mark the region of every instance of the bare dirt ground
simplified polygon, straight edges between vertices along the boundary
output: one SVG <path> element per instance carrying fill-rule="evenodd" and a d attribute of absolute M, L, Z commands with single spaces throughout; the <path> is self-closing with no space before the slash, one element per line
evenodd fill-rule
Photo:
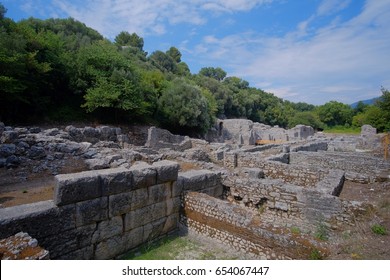
<path fill-rule="evenodd" d="M 3 168 L 0 171 L 0 208 L 10 207 L 18 205 L 26 204 L 53 199 L 55 180 L 54 175 L 47 171 L 34 174 L 29 172 L 28 168 L 7 169 Z M 66 163 L 60 170 L 60 174 L 72 173 L 87 170 L 87 167 L 83 160 L 69 158 Z"/>
<path fill-rule="evenodd" d="M 355 226 L 346 226 L 338 231 L 338 238 L 332 242 L 333 249 L 329 259 L 383 259 L 390 260 L 390 182 L 375 183 L 369 184 L 364 184 L 354 183 L 347 181 L 340 196 L 341 198 L 351 200 L 365 202 L 372 204 L 374 208 L 368 211 L 356 222 Z M 388 232 L 383 235 L 376 233 L 372 229 L 375 225 L 380 226 Z"/>

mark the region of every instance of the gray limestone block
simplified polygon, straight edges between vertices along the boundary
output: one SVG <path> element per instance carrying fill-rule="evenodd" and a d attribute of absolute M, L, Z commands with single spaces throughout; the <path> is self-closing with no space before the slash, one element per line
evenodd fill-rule
<path fill-rule="evenodd" d="M 55 235 L 62 232 L 75 228 L 75 205 L 70 205 L 62 207 L 58 207 L 51 201 L 46 201 L 0 209 L 0 238 L 4 238 L 21 231 L 28 232 L 33 237 L 37 239 L 41 242 L 41 238 L 51 235 Z"/>
<path fill-rule="evenodd" d="M 151 185 L 148 189 L 149 199 L 148 204 L 154 204 L 159 202 L 164 201 L 171 197 L 171 184 L 169 181 L 168 183 L 160 184 L 152 186 Z"/>
<path fill-rule="evenodd" d="M 144 188 L 149 186 L 156 185 L 157 179 L 157 172 L 155 168 L 151 166 L 146 163 L 139 163 L 139 164 L 132 166 L 130 169 L 133 175 L 133 186 L 135 189 L 140 188 Z"/>
<path fill-rule="evenodd" d="M 108 197 L 102 197 L 96 199 L 84 201 L 82 202 L 76 203 L 76 225 L 77 227 L 85 225 L 108 219 Z"/>
<path fill-rule="evenodd" d="M 112 217 L 124 214 L 136 209 L 144 207 L 148 202 L 148 194 L 146 189 L 140 189 L 130 192 L 113 195 L 109 197 L 109 216 Z"/>
<path fill-rule="evenodd" d="M 179 215 L 177 214 L 173 214 L 169 216 L 168 216 L 165 223 L 163 228 L 162 230 L 162 234 L 164 234 L 168 233 L 177 229 L 179 225 Z"/>
<path fill-rule="evenodd" d="M 92 245 L 90 245 L 74 251 L 66 253 L 66 254 L 58 256 L 57 259 L 64 260 L 89 260 L 93 259 L 94 255 L 94 246 Z"/>
<path fill-rule="evenodd" d="M 97 243 L 112 237 L 116 235 L 120 235 L 122 233 L 123 229 L 123 221 L 122 216 L 117 216 L 107 220 L 103 221 L 99 223 L 98 223 L 96 231 L 93 234 L 92 239 L 92 243 Z"/>
<path fill-rule="evenodd" d="M 191 170 L 186 172 L 180 173 L 178 178 L 177 183 L 182 185 L 183 192 L 184 191 L 197 191 L 209 188 L 217 185 L 220 181 L 220 176 L 217 174 L 213 172 L 206 170 Z"/>
<path fill-rule="evenodd" d="M 146 207 L 138 209 L 127 214 L 126 213 L 125 220 L 125 231 L 128 231 L 141 226 L 146 225 L 151 222 L 162 218 L 166 216 L 167 210 L 167 206 L 166 202 L 161 202 L 156 204 L 150 205 Z"/>
<path fill-rule="evenodd" d="M 176 181 L 172 183 L 172 197 L 179 197 L 181 194 L 183 189 L 183 185 L 182 181 L 179 183 Z"/>
<path fill-rule="evenodd" d="M 153 163 L 153 167 L 155 167 L 157 171 L 157 184 L 159 184 L 163 183 L 177 180 L 178 175 L 179 165 L 178 163 L 171 161 L 164 160 Z"/>
<path fill-rule="evenodd" d="M 66 231 L 60 232 L 58 234 L 49 236 L 45 238 L 38 239 L 41 246 L 49 251 L 52 259 L 63 258 L 62 256 L 88 246 L 91 245 L 92 236 L 96 229 L 96 224 L 89 225 Z"/>
<path fill-rule="evenodd" d="M 164 227 L 167 220 L 167 217 L 164 217 L 160 219 L 147 224 L 144 227 L 143 242 L 151 241 L 163 234 Z"/>
<path fill-rule="evenodd" d="M 102 191 L 98 174 L 96 171 L 87 171 L 85 172 L 76 173 L 70 174 L 64 174 L 55 176 L 56 182 L 54 193 L 54 200 L 55 204 L 59 206 L 97 198 L 102 196 Z"/>
<path fill-rule="evenodd" d="M 167 216 L 177 213 L 179 213 L 179 212 L 181 205 L 181 201 L 180 197 L 175 197 L 177 198 L 173 198 L 166 201 L 167 209 Z"/>
<path fill-rule="evenodd" d="M 114 258 L 121 254 L 122 254 L 139 245 L 142 244 L 143 236 L 143 227 L 141 227 L 128 232 L 123 234 L 114 236 L 97 244 L 95 251 L 94 259 L 106 260 Z"/>
<path fill-rule="evenodd" d="M 133 186 L 133 176 L 132 172 L 125 168 L 119 167 L 121 168 L 108 169 L 99 171 L 99 176 L 102 189 L 102 195 L 109 195 L 127 192 L 131 191 Z"/>

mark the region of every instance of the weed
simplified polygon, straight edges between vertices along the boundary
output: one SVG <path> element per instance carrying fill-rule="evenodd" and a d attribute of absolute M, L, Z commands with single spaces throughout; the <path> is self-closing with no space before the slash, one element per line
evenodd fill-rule
<path fill-rule="evenodd" d="M 312 249 L 312 251 L 310 253 L 309 259 L 312 260 L 322 260 L 323 258 L 323 257 L 319 250 L 315 249 Z"/>
<path fill-rule="evenodd" d="M 387 231 L 385 227 L 381 225 L 377 224 L 374 224 L 371 228 L 372 232 L 379 235 L 386 235 L 387 233 Z"/>
<path fill-rule="evenodd" d="M 301 234 L 301 230 L 297 227 L 294 226 L 290 228 L 291 233 L 296 235 Z"/>
<path fill-rule="evenodd" d="M 27 190 L 23 190 L 22 193 L 28 193 L 28 191 Z"/>
<path fill-rule="evenodd" d="M 329 238 L 329 233 L 328 235 L 329 229 L 325 224 L 321 223 L 318 224 L 317 229 L 314 235 L 314 237 L 318 239 L 323 241 L 327 241 Z"/>

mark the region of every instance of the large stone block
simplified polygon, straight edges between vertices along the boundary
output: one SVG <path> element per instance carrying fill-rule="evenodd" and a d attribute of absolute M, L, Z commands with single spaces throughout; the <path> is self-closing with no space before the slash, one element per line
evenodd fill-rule
<path fill-rule="evenodd" d="M 108 219 L 108 197 L 103 197 L 91 200 L 80 202 L 76 204 L 76 225 L 77 227 L 85 225 Z"/>
<path fill-rule="evenodd" d="M 143 241 L 144 242 L 146 242 L 154 240 L 158 237 L 163 234 L 164 227 L 167 220 L 167 217 L 164 217 L 160 219 L 147 224 L 144 226 Z"/>
<path fill-rule="evenodd" d="M 92 245 L 79 249 L 71 252 L 69 252 L 63 255 L 58 256 L 57 259 L 64 260 L 90 260 L 94 258 L 94 246 Z"/>
<path fill-rule="evenodd" d="M 174 181 L 177 180 L 178 174 L 179 166 L 180 165 L 175 162 L 164 160 L 153 163 L 153 167 L 155 167 L 157 171 L 157 184 Z"/>
<path fill-rule="evenodd" d="M 122 216 L 117 216 L 107 220 L 103 221 L 99 223 L 98 223 L 96 231 L 93 234 L 92 239 L 92 243 L 97 243 L 110 238 L 116 235 L 120 235 L 122 233 L 123 229 L 123 221 Z"/>
<path fill-rule="evenodd" d="M 41 238 L 51 235 L 55 235 L 64 231 L 75 228 L 75 205 L 70 205 L 62 207 L 56 207 L 52 200 L 46 201 L 0 209 L 0 238 L 4 238 L 21 231 L 28 232 L 33 237 L 41 241 Z"/>
<path fill-rule="evenodd" d="M 177 183 L 182 185 L 182 190 L 185 191 L 199 191 L 213 187 L 220 183 L 220 176 L 217 174 L 213 172 L 206 170 L 193 170 L 181 173 L 180 173 L 178 178 Z"/>
<path fill-rule="evenodd" d="M 136 188 L 144 188 L 150 186 L 155 185 L 157 181 L 157 173 L 156 169 L 149 165 L 145 163 L 141 163 L 131 167 L 130 169 L 133 175 L 133 187 Z"/>
<path fill-rule="evenodd" d="M 109 216 L 112 217 L 124 214 L 137 209 L 143 207 L 148 204 L 148 196 L 147 189 L 138 189 L 131 192 L 118 194 L 117 195 L 113 195 L 109 197 Z"/>
<path fill-rule="evenodd" d="M 51 259 L 56 259 L 69 253 L 91 245 L 92 236 L 96 229 L 96 224 L 89 225 L 66 231 L 61 232 L 55 235 L 51 235 L 47 237 L 39 239 L 41 246 L 47 249 L 50 253 Z"/>
<path fill-rule="evenodd" d="M 54 193 L 54 200 L 55 204 L 59 206 L 78 202 L 92 199 L 97 198 L 102 196 L 102 191 L 98 174 L 96 171 L 87 171 L 85 172 L 59 175 L 55 176 L 56 182 Z"/>
<path fill-rule="evenodd" d="M 141 226 L 146 225 L 151 222 L 159 219 L 166 216 L 167 210 L 167 206 L 166 202 L 161 202 L 156 204 L 150 205 L 146 207 L 138 209 L 127 214 L 125 218 L 125 231 L 129 231 L 130 230 Z"/>
<path fill-rule="evenodd" d="M 127 192 L 131 191 L 133 186 L 133 175 L 131 171 L 125 168 L 118 167 L 120 168 L 108 169 L 99 171 L 99 175 L 102 189 L 102 195 L 109 195 Z"/>
<path fill-rule="evenodd" d="M 173 198 L 166 201 L 167 208 L 167 212 L 166 215 L 168 216 L 179 212 L 181 205 L 181 201 L 180 197 L 175 197 L 177 198 Z"/>
<path fill-rule="evenodd" d="M 148 189 L 149 199 L 148 204 L 152 204 L 167 200 L 167 199 L 171 197 L 171 192 L 172 194 L 171 187 L 171 183 L 167 183 L 151 186 Z"/>

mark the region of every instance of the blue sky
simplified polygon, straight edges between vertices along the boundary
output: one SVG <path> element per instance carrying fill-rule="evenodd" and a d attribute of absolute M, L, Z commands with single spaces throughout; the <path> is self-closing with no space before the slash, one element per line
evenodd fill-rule
<path fill-rule="evenodd" d="M 156 50 L 164 51 L 173 45 L 182 52 L 182 60 L 188 64 L 192 73 L 197 73 L 201 67 L 220 67 L 227 71 L 229 76 L 237 76 L 250 82 L 251 86 L 257 87 L 293 102 L 306 102 L 318 105 L 333 100 L 349 104 L 359 100 L 369 99 L 381 95 L 381 86 L 390 90 L 390 0 L 195 0 L 8 0 L 0 0 L 3 5 L 8 9 L 7 16 L 17 20 L 31 16 L 39 18 L 60 17 L 72 17 L 97 30 L 107 38 L 112 39 L 121 31 L 135 32 L 145 39 L 144 49 L 150 53 Z"/>

